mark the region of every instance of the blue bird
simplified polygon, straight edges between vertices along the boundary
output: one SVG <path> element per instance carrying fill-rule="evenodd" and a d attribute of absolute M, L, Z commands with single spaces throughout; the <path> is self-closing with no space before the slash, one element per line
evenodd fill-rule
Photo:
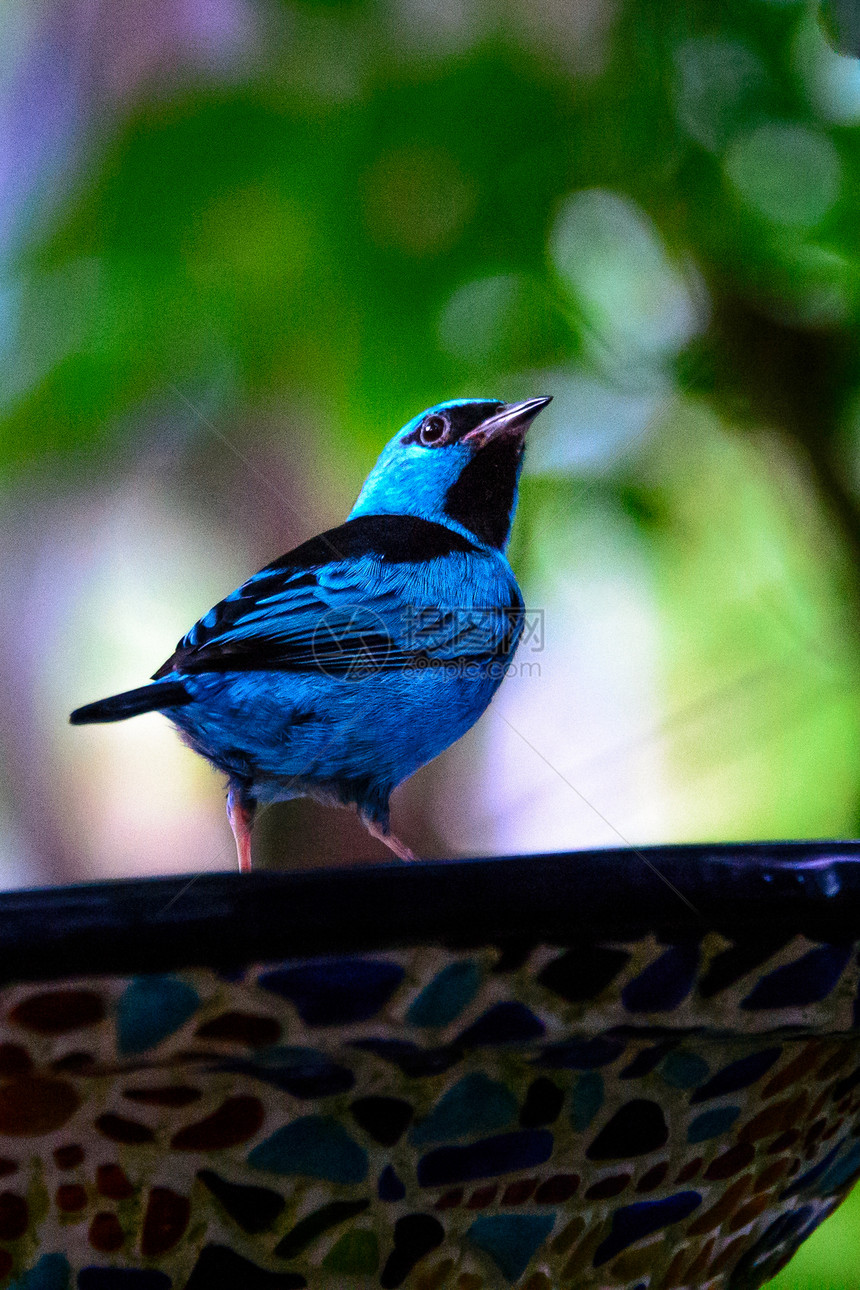
<path fill-rule="evenodd" d="M 228 776 L 227 808 L 242 872 L 251 868 L 251 829 L 257 808 L 304 794 L 330 804 L 355 806 L 369 831 L 405 861 L 415 857 L 389 830 L 389 797 L 397 785 L 465 733 L 486 709 L 517 647 L 523 626 L 523 598 L 504 553 L 513 517 L 527 429 L 549 397 L 515 403 L 473 398 L 440 403 L 409 421 L 385 447 L 345 523 L 306 542 L 251 577 L 195 624 L 146 686 L 81 707 L 71 714 L 71 724 L 110 722 L 155 710 L 165 713 L 187 744 Z"/>

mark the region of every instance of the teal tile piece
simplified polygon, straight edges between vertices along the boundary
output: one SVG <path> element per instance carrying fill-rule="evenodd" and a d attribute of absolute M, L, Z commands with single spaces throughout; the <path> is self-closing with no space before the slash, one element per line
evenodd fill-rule
<path fill-rule="evenodd" d="M 69 1261 L 63 1253 L 44 1254 L 33 1267 L 9 1285 L 8 1290 L 69 1290 L 71 1271 Z"/>
<path fill-rule="evenodd" d="M 504 1214 L 483 1216 L 476 1219 L 467 1232 L 468 1239 L 492 1258 L 507 1281 L 513 1284 L 522 1276 L 532 1257 L 551 1232 L 555 1222 L 555 1213 L 536 1215 L 522 1215 Z"/>
<path fill-rule="evenodd" d="M 688 1127 L 687 1139 L 690 1144 L 711 1139 L 729 1130 L 740 1114 L 740 1107 L 728 1106 L 706 1111 L 695 1117 Z"/>
<path fill-rule="evenodd" d="M 467 1136 L 480 1136 L 505 1127 L 515 1120 L 518 1113 L 517 1097 L 502 1083 L 491 1079 L 483 1073 L 471 1073 L 463 1078 L 445 1093 L 423 1122 L 416 1125 L 410 1133 L 410 1140 L 416 1144 L 445 1141 Z"/>
<path fill-rule="evenodd" d="M 343 1127 L 333 1118 L 311 1115 L 298 1119 L 283 1127 L 255 1147 L 248 1156 L 248 1163 L 256 1168 L 280 1175 L 297 1175 L 346 1184 L 364 1181 L 368 1171 L 368 1157 L 366 1151 L 352 1139 Z"/>
<path fill-rule="evenodd" d="M 118 1052 L 122 1055 L 138 1054 L 154 1046 L 177 1030 L 199 1007 L 201 1002 L 197 991 L 189 984 L 175 977 L 164 975 L 152 975 L 132 979 L 117 1004 Z"/>
<path fill-rule="evenodd" d="M 413 1001 L 407 1013 L 407 1022 L 419 1027 L 442 1027 L 452 1022 L 473 999 L 480 985 L 481 973 L 478 964 L 470 959 L 449 964 L 436 975 Z"/>
<path fill-rule="evenodd" d="M 697 1087 L 707 1079 L 710 1072 L 708 1064 L 704 1059 L 695 1053 L 681 1050 L 670 1053 L 663 1062 L 660 1072 L 663 1078 L 670 1086 L 682 1089 Z"/>
<path fill-rule="evenodd" d="M 591 1071 L 580 1075 L 573 1089 L 571 1100 L 570 1118 L 572 1126 L 576 1131 L 581 1132 L 588 1128 L 603 1103 L 604 1097 L 604 1079 L 598 1072 Z"/>

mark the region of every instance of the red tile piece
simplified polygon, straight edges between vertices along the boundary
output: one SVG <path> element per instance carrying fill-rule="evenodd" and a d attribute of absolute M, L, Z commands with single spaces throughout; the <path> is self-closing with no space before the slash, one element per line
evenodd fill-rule
<path fill-rule="evenodd" d="M 227 1011 L 198 1027 L 196 1037 L 209 1040 L 217 1040 L 239 1044 L 252 1048 L 266 1047 L 276 1044 L 281 1035 L 281 1025 L 274 1017 L 238 1011 Z"/>
<path fill-rule="evenodd" d="M 95 1126 L 98 1131 L 110 1140 L 121 1144 L 136 1145 L 153 1142 L 155 1138 L 154 1132 L 147 1126 L 139 1122 L 114 1114 L 109 1113 L 99 1116 L 95 1121 Z"/>
<path fill-rule="evenodd" d="M 127 1199 L 134 1195 L 135 1188 L 119 1164 L 110 1163 L 99 1165 L 96 1172 L 96 1186 L 99 1194 L 109 1199 L 118 1200 Z"/>
<path fill-rule="evenodd" d="M 542 1183 L 535 1194 L 535 1204 L 558 1204 L 563 1203 L 575 1194 L 580 1184 L 580 1177 L 576 1174 L 557 1174 Z"/>
<path fill-rule="evenodd" d="M 83 1148 L 76 1143 L 55 1148 L 53 1156 L 57 1168 L 64 1170 L 75 1168 L 83 1162 L 85 1155 Z"/>
<path fill-rule="evenodd" d="M 113 1253 L 121 1248 L 124 1238 L 123 1231 L 115 1214 L 109 1211 L 102 1211 L 95 1215 L 90 1225 L 88 1236 L 90 1246 L 101 1253 Z"/>
<path fill-rule="evenodd" d="M 709 1180 L 722 1180 L 732 1177 L 747 1167 L 755 1157 L 755 1149 L 752 1144 L 743 1142 L 730 1148 L 715 1159 L 709 1166 L 705 1173 L 705 1178 Z"/>
<path fill-rule="evenodd" d="M 80 1211 L 86 1207 L 87 1201 L 86 1189 L 81 1184 L 62 1184 L 57 1189 L 55 1195 L 55 1202 L 58 1209 L 67 1213 Z"/>
<path fill-rule="evenodd" d="M 182 1237 L 190 1221 L 191 1207 L 189 1199 L 168 1188 L 156 1187 L 151 1190 L 144 1220 L 141 1238 L 141 1252 L 144 1257 L 157 1257 L 174 1247 Z"/>
<path fill-rule="evenodd" d="M 26 1231 L 29 1219 L 29 1210 L 26 1200 L 16 1193 L 5 1191 L 0 1194 L 0 1240 L 14 1240 L 20 1237 Z"/>
<path fill-rule="evenodd" d="M 43 992 L 29 997 L 18 1004 L 9 1014 L 11 1020 L 25 1029 L 41 1035 L 53 1035 L 65 1033 L 95 1024 L 105 1017 L 105 1009 L 101 997 L 93 991 L 82 989 L 66 989 Z"/>
<path fill-rule="evenodd" d="M 177 1132 L 171 1140 L 171 1147 L 176 1150 L 206 1151 L 224 1149 L 236 1146 L 248 1140 L 258 1132 L 264 1121 L 264 1108 L 259 1099 L 251 1096 L 230 1097 L 211 1115 Z"/>

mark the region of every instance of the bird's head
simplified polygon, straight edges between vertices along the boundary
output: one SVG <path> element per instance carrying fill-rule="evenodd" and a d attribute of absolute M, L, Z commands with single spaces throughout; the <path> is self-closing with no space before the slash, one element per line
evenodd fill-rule
<path fill-rule="evenodd" d="M 394 514 L 413 515 L 453 527 L 501 550 L 507 543 L 516 502 L 518 478 L 522 464 L 526 431 L 538 412 L 551 401 L 549 396 L 511 403 L 485 399 L 456 400 L 435 405 L 408 422 L 386 446 L 365 483 L 351 515 Z"/>

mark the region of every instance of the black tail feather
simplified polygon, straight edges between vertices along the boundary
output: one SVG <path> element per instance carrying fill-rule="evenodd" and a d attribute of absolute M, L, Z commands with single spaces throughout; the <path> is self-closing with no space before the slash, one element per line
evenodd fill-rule
<path fill-rule="evenodd" d="M 89 704 L 75 710 L 70 716 L 70 723 L 74 725 L 114 722 L 148 712 L 185 704 L 191 701 L 191 696 L 180 681 L 160 681 Z"/>

